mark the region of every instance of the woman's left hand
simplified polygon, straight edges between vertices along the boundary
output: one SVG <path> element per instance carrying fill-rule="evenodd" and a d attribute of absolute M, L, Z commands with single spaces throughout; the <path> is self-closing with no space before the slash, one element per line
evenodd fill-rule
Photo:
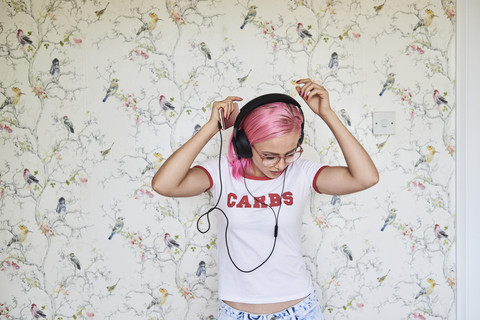
<path fill-rule="evenodd" d="M 315 82 L 310 79 L 301 79 L 295 82 L 300 85 L 296 87 L 298 93 L 312 110 L 313 112 L 322 117 L 332 110 L 330 104 L 328 91 L 321 85 Z"/>

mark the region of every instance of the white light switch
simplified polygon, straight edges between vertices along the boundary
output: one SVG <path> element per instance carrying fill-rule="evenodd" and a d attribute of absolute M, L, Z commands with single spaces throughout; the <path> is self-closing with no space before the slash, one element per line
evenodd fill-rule
<path fill-rule="evenodd" d="M 395 112 L 373 112 L 373 134 L 377 135 L 394 134 L 395 134 Z"/>

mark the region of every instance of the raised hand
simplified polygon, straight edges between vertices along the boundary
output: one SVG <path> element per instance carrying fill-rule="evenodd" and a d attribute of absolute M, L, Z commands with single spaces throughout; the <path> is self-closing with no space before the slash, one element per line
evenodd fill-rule
<path fill-rule="evenodd" d="M 297 92 L 312 110 L 313 112 L 322 117 L 332 110 L 330 105 L 329 94 L 325 87 L 320 84 L 315 82 L 310 79 L 301 79 L 295 82 L 300 85 L 296 87 Z"/>
<path fill-rule="evenodd" d="M 211 116 L 210 121 L 214 121 L 217 124 L 219 120 L 220 122 L 219 113 L 219 109 L 222 109 L 222 114 L 225 119 L 228 120 L 236 108 L 238 111 L 238 106 L 237 101 L 241 101 L 244 100 L 240 97 L 236 96 L 229 96 L 225 99 L 220 101 L 215 101 L 212 106 L 212 112 Z"/>

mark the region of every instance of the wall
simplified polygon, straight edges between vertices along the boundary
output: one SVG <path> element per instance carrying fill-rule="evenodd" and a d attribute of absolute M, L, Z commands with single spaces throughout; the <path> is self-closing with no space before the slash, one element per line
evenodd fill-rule
<path fill-rule="evenodd" d="M 304 221 L 304 254 L 328 319 L 456 319 L 455 203 L 455 8 L 453 2 L 403 1 L 398 3 L 373 1 L 180 1 L 144 2 L 53 1 L 46 3 L 2 0 L 0 18 L 1 101 L 0 129 L 0 243 L 0 318 L 21 319 L 30 317 L 33 303 L 52 319 L 205 319 L 216 314 L 216 239 L 214 231 L 202 236 L 195 228 L 197 218 L 213 203 L 207 194 L 189 199 L 169 199 L 156 195 L 150 188 L 151 177 L 162 161 L 193 134 L 196 126 L 206 122 L 212 101 L 233 94 L 249 99 L 264 92 L 284 92 L 296 97 L 292 81 L 306 76 L 324 83 L 330 93 L 333 107 L 340 115 L 343 108 L 352 120 L 349 128 L 371 154 L 381 173 L 381 183 L 368 191 L 340 198 L 340 204 L 333 204 L 331 196 L 314 195 L 306 206 Z M 341 152 L 321 120 L 308 111 L 304 156 L 331 164 L 343 164 Z M 396 135 L 372 135 L 372 116 L 373 111 L 396 111 Z M 217 155 L 220 138 L 216 137 L 201 153 L 198 162 Z M 257 5 L 255 19 L 240 29 L 250 5 Z M 295 30 L 300 21 L 313 36 L 302 40 Z M 169 249 L 163 241 L 167 232 L 179 242 L 179 248 Z M 340 248 L 346 243 L 353 252 L 354 261 L 347 261 Z M 108 240 L 117 219 L 123 217 L 124 227 Z M 436 224 L 448 234 L 448 239 L 437 239 L 433 231 Z M 195 276 L 200 261 L 206 261 L 206 278 Z M 428 21 L 426 8 L 434 12 L 432 22 L 413 30 L 420 20 Z M 395 222 L 380 231 L 390 211 L 396 211 Z M 20 28 L 33 42 L 21 44 L 16 37 Z M 23 177 L 26 168 L 40 181 L 28 184 Z M 390 73 L 394 73 L 395 83 L 379 95 Z M 432 95 L 436 89 L 449 103 L 436 104 Z M 104 99 L 113 79 L 118 79 L 118 89 Z M 175 108 L 163 109 L 159 102 L 162 94 Z M 328 67 L 333 52 L 338 53 L 338 66 Z M 202 41 L 212 52 L 209 60 L 200 49 Z M 60 197 L 65 199 L 65 211 L 56 212 Z M 82 267 L 78 270 L 71 261 L 72 252 Z M 65 125 L 66 116 L 73 125 L 73 132 Z M 58 59 L 59 73 L 52 66 L 54 59 Z"/>
<path fill-rule="evenodd" d="M 480 127 L 475 123 L 480 114 L 476 101 L 477 93 L 480 83 L 480 65 L 476 56 L 480 49 L 480 44 L 476 41 L 478 32 L 480 28 L 480 3 L 476 1 L 465 0 L 458 2 L 457 9 L 458 14 L 457 23 L 457 106 L 457 146 L 456 165 L 457 195 L 457 272 L 458 276 L 457 287 L 457 319 L 474 319 L 480 311 L 478 301 L 479 295 L 477 289 L 480 284 L 480 277 L 478 273 L 480 266 L 480 238 L 477 231 L 480 220 L 477 210 L 480 204 L 478 196 L 480 192 L 480 172 L 476 161 L 480 155 L 480 146 L 477 141 L 480 134 Z"/>

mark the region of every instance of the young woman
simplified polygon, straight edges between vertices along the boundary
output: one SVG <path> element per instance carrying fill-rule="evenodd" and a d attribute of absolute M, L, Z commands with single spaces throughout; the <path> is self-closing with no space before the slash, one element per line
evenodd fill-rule
<path fill-rule="evenodd" d="M 243 107 L 237 118 L 229 147 L 228 161 L 220 159 L 213 159 L 192 168 L 194 160 L 205 145 L 219 130 L 219 108 L 227 119 L 234 112 L 236 105 L 243 98 L 231 96 L 222 101 L 214 102 L 210 119 L 195 135 L 168 158 L 152 179 L 152 187 L 159 194 L 170 197 L 185 197 L 198 195 L 209 190 L 219 202 L 214 207 L 224 215 L 218 215 L 218 274 L 220 306 L 218 319 L 324 319 L 311 279 L 301 255 L 301 230 L 302 218 L 307 197 L 313 192 L 334 195 L 341 195 L 360 191 L 375 185 L 379 178 L 378 171 L 366 151 L 346 128 L 331 108 L 328 93 L 324 87 L 308 79 L 297 80 L 297 92 L 316 115 L 324 121 L 333 133 L 345 157 L 346 166 L 326 166 L 310 160 L 301 159 L 304 121 L 300 105 L 293 98 L 283 95 L 267 95 L 254 99 Z"/>

